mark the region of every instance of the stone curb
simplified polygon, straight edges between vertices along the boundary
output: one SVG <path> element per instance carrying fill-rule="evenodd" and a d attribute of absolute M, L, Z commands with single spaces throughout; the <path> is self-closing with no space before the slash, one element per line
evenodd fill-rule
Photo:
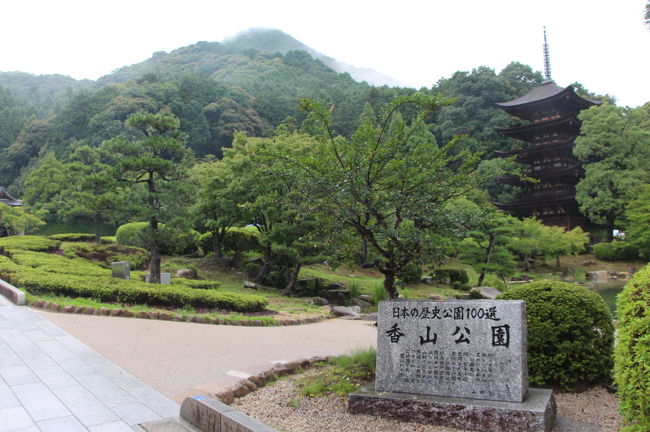
<path fill-rule="evenodd" d="M 25 305 L 25 293 L 14 286 L 5 281 L 0 278 L 0 295 L 3 295 L 15 304 L 19 306 Z"/>
<path fill-rule="evenodd" d="M 277 380 L 278 377 L 285 376 L 295 372 L 298 368 L 307 368 L 315 363 L 327 361 L 330 357 L 315 356 L 307 359 L 301 359 L 284 363 L 278 363 L 270 369 L 242 380 L 235 384 L 215 393 L 209 393 L 209 396 L 227 405 L 232 404 L 236 398 L 240 398 L 254 391 L 270 382 Z"/>
<path fill-rule="evenodd" d="M 103 307 L 97 308 L 90 306 L 62 306 L 57 303 L 53 302 L 38 300 L 33 300 L 26 305 L 54 312 L 73 313 L 117 317 L 133 317 L 143 319 L 152 319 L 218 325 L 227 325 L 257 327 L 265 327 L 263 321 L 257 320 L 242 321 L 218 318 L 213 318 L 202 315 L 186 316 L 169 312 L 158 312 L 160 311 L 149 312 L 143 311 L 133 312 L 127 309 L 111 309 Z M 333 318 L 331 316 L 323 315 L 321 316 L 308 318 L 284 320 L 276 320 L 275 324 L 266 326 L 272 327 L 311 324 Z M 2 290 L 2 280 L 0 280 L 0 294 L 4 294 L 15 303 L 13 299 Z M 14 287 L 22 296 L 24 302 L 18 305 L 25 305 L 23 292 Z"/>
<path fill-rule="evenodd" d="M 227 432 L 231 431 L 244 432 L 276 432 L 278 431 L 234 409 L 223 403 L 208 396 L 200 395 L 186 398 L 182 403 L 180 413 L 181 418 L 205 432 Z"/>

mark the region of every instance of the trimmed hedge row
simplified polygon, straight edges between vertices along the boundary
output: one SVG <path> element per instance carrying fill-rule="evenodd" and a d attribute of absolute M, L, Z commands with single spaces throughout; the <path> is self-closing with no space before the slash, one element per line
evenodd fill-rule
<path fill-rule="evenodd" d="M 102 244 L 78 242 L 68 242 L 61 245 L 64 252 L 64 256 L 71 258 L 81 258 L 95 263 L 100 266 L 109 267 L 111 262 L 122 261 L 128 261 L 133 269 L 144 269 L 148 263 L 150 258 L 149 252 L 143 249 L 135 247 L 110 244 Z"/>
<path fill-rule="evenodd" d="M 620 410 L 627 423 L 622 430 L 628 432 L 645 432 L 650 430 L 650 265 L 636 273 L 617 297 L 617 313 L 619 321 L 618 330 L 618 340 L 615 350 L 615 380 L 618 387 L 618 394 L 620 402 Z"/>
<path fill-rule="evenodd" d="M 19 265 L 37 269 L 41 271 L 64 274 L 72 274 L 84 276 L 109 276 L 111 271 L 81 259 L 73 259 L 53 254 L 43 252 L 23 251 L 13 251 L 9 253 L 12 260 Z"/>
<path fill-rule="evenodd" d="M 238 251 L 261 250 L 261 246 L 259 242 L 259 233 L 256 229 L 231 227 L 226 233 L 223 246 L 224 251 Z M 204 252 L 214 252 L 214 247 L 213 236 L 211 232 L 206 232 L 198 237 L 198 244 Z"/>
<path fill-rule="evenodd" d="M 612 355 L 613 335 L 614 331 L 611 314 L 603 299 L 596 293 L 580 285 L 555 281 L 545 280 L 512 287 L 497 298 L 509 300 L 525 300 L 527 308 L 528 342 L 528 367 L 530 384 L 537 386 L 558 386 L 567 390 L 575 385 L 585 383 L 595 383 L 609 380 L 613 364 Z"/>
<path fill-rule="evenodd" d="M 32 295 L 49 294 L 71 297 L 80 297 L 91 298 L 106 302 L 116 302 L 128 304 L 145 304 L 154 306 L 182 307 L 187 306 L 214 309 L 220 309 L 241 312 L 258 312 L 263 310 L 269 302 L 264 297 L 202 289 L 195 289 L 180 285 L 154 285 L 138 281 L 75 275 L 50 273 L 33 269 L 29 271 L 5 271 L 0 263 L 0 273 L 7 277 L 12 284 L 28 290 Z"/>
<path fill-rule="evenodd" d="M 62 241 L 73 242 L 90 242 L 94 241 L 94 234 L 84 233 L 62 233 L 60 234 L 55 234 L 47 237 L 54 240 Z"/>
<path fill-rule="evenodd" d="M 0 238 L 0 253 L 5 253 L 5 251 L 14 250 L 42 251 L 43 252 L 57 250 L 60 246 L 61 242 L 59 241 L 39 236 L 29 236 L 12 236 Z"/>

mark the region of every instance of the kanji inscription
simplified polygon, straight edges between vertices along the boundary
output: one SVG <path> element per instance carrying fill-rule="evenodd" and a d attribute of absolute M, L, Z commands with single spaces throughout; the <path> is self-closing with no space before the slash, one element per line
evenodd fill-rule
<path fill-rule="evenodd" d="M 392 300 L 380 302 L 378 318 L 378 346 L 376 390 L 521 402 L 525 398 L 528 387 L 527 379 L 525 302 L 521 301 L 508 301 L 492 300 L 438 302 L 422 300 Z"/>

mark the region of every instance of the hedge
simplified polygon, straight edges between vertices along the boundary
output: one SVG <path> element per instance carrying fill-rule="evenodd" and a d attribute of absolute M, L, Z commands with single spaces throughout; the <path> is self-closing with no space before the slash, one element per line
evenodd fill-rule
<path fill-rule="evenodd" d="M 582 286 L 563 282 L 544 280 L 512 287 L 497 298 L 511 300 L 525 300 L 527 307 L 528 341 L 528 367 L 530 384 L 538 386 L 558 386 L 564 389 L 569 389 L 578 384 L 590 384 L 609 380 L 613 362 L 612 355 L 613 335 L 614 331 L 611 314 L 602 297 Z"/>
<path fill-rule="evenodd" d="M 32 295 L 50 294 L 71 297 L 79 297 L 92 298 L 104 302 L 116 302 L 128 304 L 145 304 L 153 306 L 184 307 L 186 306 L 242 312 L 258 312 L 264 310 L 268 303 L 266 298 L 259 296 L 225 292 L 203 289 L 195 289 L 178 284 L 172 285 L 155 285 L 133 280 L 116 279 L 108 277 L 86 276 L 51 273 L 34 269 L 27 271 L 20 269 L 4 269 L 0 262 L 0 273 L 12 283 L 18 287 L 28 290 Z"/>
<path fill-rule="evenodd" d="M 10 254 L 11 259 L 17 264 L 32 268 L 36 268 L 41 271 L 55 273 L 80 275 L 81 276 L 109 276 L 111 271 L 91 263 L 86 260 L 77 258 L 69 258 L 50 253 L 29 251 L 14 250 Z"/>
<path fill-rule="evenodd" d="M 39 236 L 24 236 L 12 236 L 0 238 L 0 254 L 10 250 L 48 251 L 52 251 L 58 249 L 60 246 L 61 242 L 59 241 Z"/>
<path fill-rule="evenodd" d="M 615 351 L 615 365 L 614 372 L 620 403 L 619 408 L 625 420 L 625 424 L 622 430 L 628 432 L 645 432 L 650 430 L 650 265 L 636 273 L 617 297 L 618 339 Z"/>
<path fill-rule="evenodd" d="M 59 234 L 49 235 L 48 238 L 55 240 L 71 242 L 90 242 L 94 241 L 94 234 L 84 233 L 63 233 Z"/>
<path fill-rule="evenodd" d="M 71 258 L 82 258 L 108 268 L 111 262 L 122 261 L 128 261 L 132 269 L 144 269 L 150 260 L 150 256 L 148 251 L 141 248 L 111 244 L 81 243 L 83 242 L 71 242 L 67 243 L 63 243 L 61 247 L 64 252 L 64 256 Z"/>

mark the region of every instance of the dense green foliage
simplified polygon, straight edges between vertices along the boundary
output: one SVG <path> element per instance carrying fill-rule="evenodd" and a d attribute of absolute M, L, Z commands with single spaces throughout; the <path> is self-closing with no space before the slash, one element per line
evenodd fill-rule
<path fill-rule="evenodd" d="M 60 246 L 59 242 L 41 237 L 24 237 L 0 238 L 0 251 L 5 255 L 0 257 L 0 277 L 25 290 L 34 295 L 51 295 L 90 298 L 105 302 L 116 302 L 133 305 L 144 304 L 156 306 L 181 308 L 187 306 L 243 312 L 256 312 L 264 309 L 268 302 L 264 297 L 214 291 L 218 285 L 210 281 L 177 280 L 171 285 L 154 285 L 134 280 L 113 279 L 110 270 L 78 256 L 83 256 L 90 249 L 80 250 L 79 244 L 75 244 L 62 256 L 57 254 L 35 251 L 36 250 L 53 250 Z M 144 251 L 122 249 L 124 260 L 138 260 Z M 87 248 L 97 251 L 111 246 L 88 244 Z M 20 238 L 22 241 L 9 241 Z"/>
<path fill-rule="evenodd" d="M 199 235 L 196 231 L 182 232 L 169 228 L 164 224 L 160 224 L 159 243 L 160 241 L 160 252 L 165 255 L 184 254 L 192 253 L 196 251 Z M 116 232 L 116 241 L 118 245 L 132 246 L 148 250 L 151 246 L 151 240 L 148 222 L 134 222 L 121 225 Z"/>
<path fill-rule="evenodd" d="M 612 367 L 613 327 L 611 314 L 602 297 L 580 285 L 554 281 L 540 281 L 509 288 L 507 292 L 499 296 L 499 300 L 526 300 L 528 333 L 528 367 L 530 384 L 536 386 L 558 386 L 567 390 L 576 384 L 595 383 L 609 380 Z"/>
<path fill-rule="evenodd" d="M 101 244 L 82 242 L 76 240 L 72 243 L 63 243 L 61 246 L 65 257 L 72 258 L 78 257 L 92 262 L 98 265 L 109 268 L 112 262 L 129 261 L 131 269 L 144 269 L 148 263 L 149 259 L 149 252 L 144 249 L 134 247 L 112 244 Z"/>
<path fill-rule="evenodd" d="M 629 242 L 633 244 L 638 251 L 639 256 L 644 258 L 650 261 L 650 183 L 642 187 L 636 199 L 628 203 L 625 212 L 625 217 L 626 221 L 625 226 L 626 236 Z"/>
<path fill-rule="evenodd" d="M 593 246 L 593 252 L 597 258 L 607 261 L 633 260 L 638 258 L 639 252 L 637 247 L 629 242 L 625 241 L 617 241 L 609 243 L 599 243 Z"/>
<path fill-rule="evenodd" d="M 618 330 L 618 338 L 615 350 L 615 366 L 614 371 L 615 381 L 618 386 L 618 394 L 620 401 L 620 410 L 626 421 L 626 425 L 621 429 L 627 432 L 641 432 L 650 430 L 650 282 L 650 266 L 647 266 L 633 276 L 617 299 L 617 313 L 619 321 Z"/>

